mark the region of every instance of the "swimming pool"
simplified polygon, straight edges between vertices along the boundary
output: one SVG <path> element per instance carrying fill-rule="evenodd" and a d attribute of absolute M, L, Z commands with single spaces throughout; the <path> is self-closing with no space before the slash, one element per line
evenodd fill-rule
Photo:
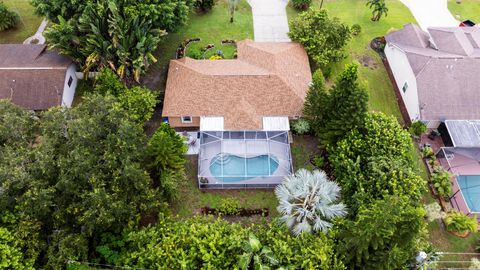
<path fill-rule="evenodd" d="M 231 154 L 219 153 L 211 160 L 210 169 L 211 174 L 217 179 L 224 182 L 234 182 L 241 181 L 263 176 L 270 176 L 276 171 L 279 165 L 278 159 L 272 156 L 266 155 L 261 155 L 247 158 L 234 155 Z M 223 172 L 222 169 L 222 163 L 223 165 Z"/>
<path fill-rule="evenodd" d="M 457 177 L 458 184 L 461 190 L 466 203 L 472 212 L 480 212 L 480 175 L 462 175 Z"/>

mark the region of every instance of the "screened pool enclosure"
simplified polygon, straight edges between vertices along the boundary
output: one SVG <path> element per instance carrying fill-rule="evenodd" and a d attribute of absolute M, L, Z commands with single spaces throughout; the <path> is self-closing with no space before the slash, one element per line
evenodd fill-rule
<path fill-rule="evenodd" d="M 200 134 L 200 147 L 198 167 L 199 188 L 264 188 L 273 187 L 282 182 L 285 176 L 290 175 L 292 171 L 292 162 L 287 131 L 202 131 Z"/>

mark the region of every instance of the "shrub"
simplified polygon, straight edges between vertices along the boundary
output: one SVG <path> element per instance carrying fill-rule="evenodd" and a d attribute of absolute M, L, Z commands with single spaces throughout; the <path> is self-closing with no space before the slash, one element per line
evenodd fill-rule
<path fill-rule="evenodd" d="M 4 1 L 0 1 L 0 31 L 8 30 L 9 29 L 13 27 L 17 24 L 19 20 L 19 16 L 18 14 L 14 12 L 9 10 L 3 2 Z"/>
<path fill-rule="evenodd" d="M 142 124 L 149 120 L 152 116 L 154 112 L 155 107 L 157 103 L 157 97 L 155 93 L 148 89 L 136 86 L 132 88 L 128 89 L 123 93 L 118 96 L 118 100 L 122 108 L 127 111 L 130 118 L 136 122 Z"/>
<path fill-rule="evenodd" d="M 409 131 L 412 135 L 416 136 L 420 136 L 426 132 L 427 131 L 427 127 L 423 122 L 419 121 L 414 121 L 416 122 L 413 122 L 409 129 Z"/>
<path fill-rule="evenodd" d="M 292 126 L 295 133 L 301 135 L 308 133 L 310 129 L 310 126 L 308 121 L 302 118 L 299 119 L 295 121 L 294 121 Z"/>
<path fill-rule="evenodd" d="M 215 4 L 215 0 L 195 0 L 193 4 L 194 8 L 198 10 L 196 11 L 203 12 L 207 12 L 211 10 Z"/>
<path fill-rule="evenodd" d="M 292 40 L 302 44 L 310 57 L 322 68 L 327 66 L 333 62 L 337 62 L 345 58 L 345 54 L 343 48 L 347 43 L 350 38 L 350 28 L 346 25 L 340 22 L 338 18 L 329 18 L 327 11 L 323 9 L 321 10 L 312 7 L 308 10 L 301 13 L 294 19 L 290 23 L 290 30 L 289 35 Z"/>
<path fill-rule="evenodd" d="M 440 219 L 445 217 L 446 213 L 442 211 L 441 207 L 437 202 L 433 202 L 433 203 L 426 205 L 425 204 L 426 217 L 429 222 L 431 222 L 437 219 Z"/>
<path fill-rule="evenodd" d="M 432 158 L 434 155 L 433 149 L 429 146 L 426 146 L 424 147 L 422 152 L 424 157 L 427 158 Z"/>
<path fill-rule="evenodd" d="M 312 0 L 291 0 L 293 7 L 298 10 L 304 10 L 308 9 L 311 4 Z"/>
<path fill-rule="evenodd" d="M 322 156 L 315 156 L 313 159 L 313 165 L 318 168 L 322 168 L 325 164 L 325 158 Z"/>
<path fill-rule="evenodd" d="M 224 199 L 223 199 L 218 209 L 219 212 L 225 215 L 237 215 L 239 212 L 240 208 L 240 204 L 238 200 L 234 198 L 226 198 Z"/>
<path fill-rule="evenodd" d="M 456 211 L 453 211 L 448 213 L 445 219 L 445 222 L 448 230 L 454 232 L 462 233 L 469 232 L 473 232 L 477 231 L 477 227 L 478 225 L 476 215 L 472 217 L 468 217 L 468 216 L 460 212 Z"/>
<path fill-rule="evenodd" d="M 222 56 L 216 54 L 211 56 L 210 55 L 209 60 L 219 60 L 223 59 Z"/>
<path fill-rule="evenodd" d="M 439 195 L 443 198 L 448 198 L 451 193 L 452 189 L 452 184 L 450 178 L 451 178 L 451 174 L 447 171 L 446 171 L 442 168 L 438 168 L 436 169 L 435 169 L 431 176 L 431 181 L 435 189 Z"/>
<path fill-rule="evenodd" d="M 360 34 L 362 29 L 361 30 L 361 26 L 358 24 L 353 24 L 351 28 L 351 31 L 352 35 L 356 36 Z"/>

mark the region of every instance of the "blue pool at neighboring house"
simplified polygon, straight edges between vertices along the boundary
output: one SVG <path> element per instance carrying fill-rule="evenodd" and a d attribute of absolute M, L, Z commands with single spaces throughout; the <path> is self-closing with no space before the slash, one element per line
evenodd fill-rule
<path fill-rule="evenodd" d="M 234 182 L 241 181 L 263 176 L 270 176 L 276 171 L 279 165 L 278 159 L 274 157 L 266 155 L 262 155 L 246 158 L 230 154 L 218 153 L 212 160 L 210 164 L 210 171 L 213 176 L 219 180 L 225 182 Z M 223 164 L 223 176 L 222 173 L 222 162 Z"/>
<path fill-rule="evenodd" d="M 480 175 L 462 175 L 457 177 L 457 181 L 464 197 L 465 201 L 469 208 L 473 212 L 480 212 Z"/>

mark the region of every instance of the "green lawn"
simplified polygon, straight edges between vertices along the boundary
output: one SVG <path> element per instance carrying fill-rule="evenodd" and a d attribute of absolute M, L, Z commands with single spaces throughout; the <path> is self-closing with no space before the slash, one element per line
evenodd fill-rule
<path fill-rule="evenodd" d="M 460 20 L 464 20 L 469 19 L 475 22 L 476 23 L 480 23 L 480 0 L 461 0 L 461 4 L 457 4 L 456 0 L 448 0 L 448 7 L 450 11 L 454 16 L 456 19 Z"/>
<path fill-rule="evenodd" d="M 323 7 L 329 11 L 330 16 L 338 17 L 343 22 L 349 25 L 358 24 L 361 26 L 362 30 L 361 34 L 351 40 L 347 46 L 348 57 L 343 61 L 335 66 L 332 78 L 343 68 L 345 64 L 355 61 L 361 64 L 359 71 L 359 78 L 369 91 L 370 99 L 370 110 L 381 111 L 395 116 L 402 122 L 395 95 L 391 83 L 379 57 L 369 46 L 370 42 L 373 38 L 385 35 L 389 31 L 396 29 L 400 29 L 404 24 L 416 21 L 409 11 L 403 4 L 396 0 L 387 0 L 386 3 L 389 9 L 388 16 L 383 18 L 378 22 L 373 22 L 370 20 L 371 14 L 370 10 L 365 6 L 365 1 L 351 0 L 325 0 Z M 290 5 L 287 10 L 290 20 L 298 13 Z M 319 5 L 320 0 L 315 0 L 315 5 Z"/>
<path fill-rule="evenodd" d="M 3 0 L 7 7 L 16 12 L 20 15 L 20 21 L 15 28 L 2 32 L 0 32 L 0 43 L 23 43 L 24 40 L 34 34 L 38 28 L 42 20 L 42 18 L 35 15 L 34 12 L 34 8 L 30 4 L 30 0 Z"/>
<path fill-rule="evenodd" d="M 175 52 L 178 45 L 186 38 L 201 38 L 200 42 L 193 43 L 187 49 L 187 56 L 191 52 L 199 49 L 209 44 L 215 44 L 213 51 L 222 50 L 227 58 L 232 58 L 235 50 L 231 45 L 222 46 L 220 42 L 225 39 L 233 39 L 239 41 L 245 39 L 253 39 L 253 20 L 251 10 L 246 0 L 239 0 L 237 8 L 234 23 L 229 23 L 228 3 L 227 0 L 219 0 L 212 10 L 208 13 L 200 15 L 194 12 L 191 13 L 188 24 L 177 31 L 178 32 L 167 35 L 160 45 L 155 55 L 159 61 L 150 68 L 142 82 L 150 88 L 162 91 L 164 90 L 169 61 L 175 57 Z"/>

